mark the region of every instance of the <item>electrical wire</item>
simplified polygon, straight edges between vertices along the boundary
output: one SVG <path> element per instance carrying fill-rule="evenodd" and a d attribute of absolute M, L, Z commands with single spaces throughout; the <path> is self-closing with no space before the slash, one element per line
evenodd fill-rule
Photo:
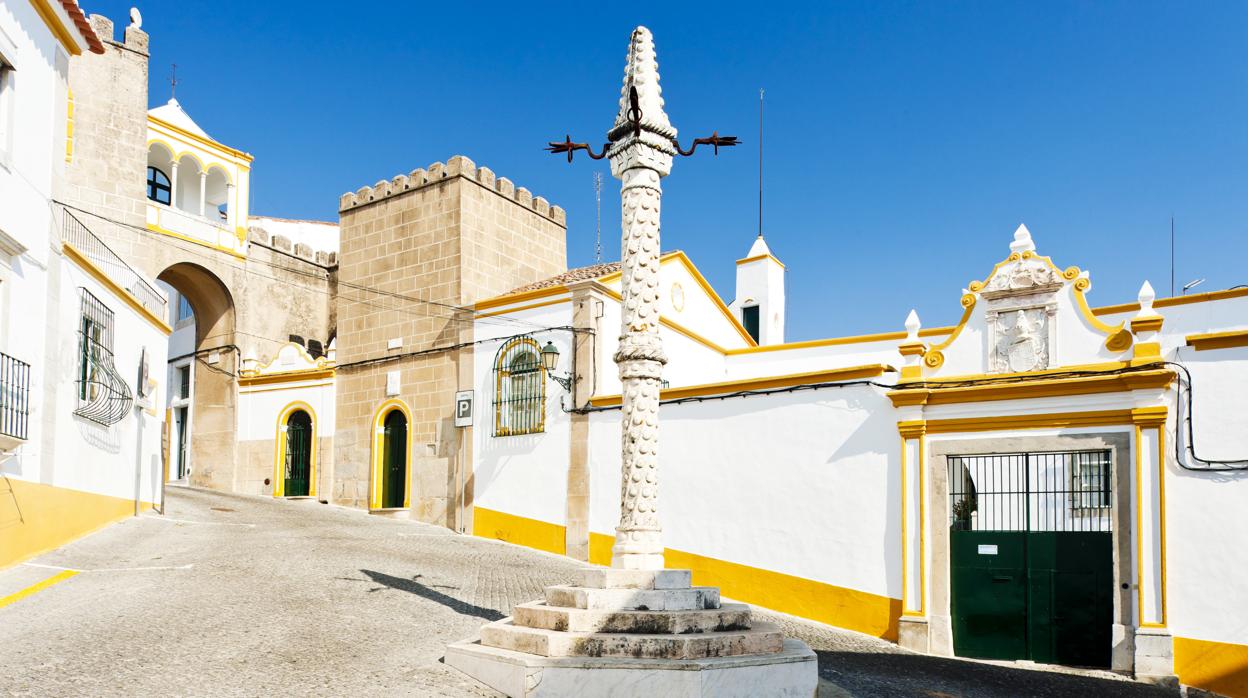
<path fill-rule="evenodd" d="M 1165 362 L 1166 365 L 1173 366 L 1182 371 L 1184 378 L 1179 380 L 1179 388 L 1177 395 L 1176 436 L 1174 443 L 1176 463 L 1185 470 L 1196 472 L 1227 472 L 1248 470 L 1248 459 L 1234 459 L 1226 460 L 1206 459 L 1197 455 L 1194 434 L 1194 396 L 1192 376 L 1187 367 L 1179 362 Z M 1194 466 L 1185 462 L 1184 451 L 1196 462 L 1202 465 Z M 1186 439 L 1181 448 L 1179 436 L 1185 431 Z M 1186 386 L 1186 401 L 1184 397 L 1184 386 Z"/>

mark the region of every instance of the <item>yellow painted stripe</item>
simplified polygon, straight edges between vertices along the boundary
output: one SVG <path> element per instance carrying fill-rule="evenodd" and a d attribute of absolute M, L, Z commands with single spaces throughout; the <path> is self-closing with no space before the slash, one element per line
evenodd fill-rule
<path fill-rule="evenodd" d="M 744 379 L 713 383 L 661 389 L 659 399 L 668 400 L 705 396 L 728 394 L 748 390 L 758 390 L 873 378 L 895 369 L 883 364 L 870 364 L 828 370 Z M 590 399 L 594 407 L 606 406 L 622 405 L 622 395 L 596 396 Z"/>
<path fill-rule="evenodd" d="M 473 534 L 479 537 L 495 539 L 562 555 L 566 554 L 566 527 L 559 525 L 475 506 L 473 517 Z"/>
<path fill-rule="evenodd" d="M 147 308 L 129 291 L 120 285 L 101 269 L 84 254 L 69 243 L 64 243 L 63 248 L 65 256 L 94 278 L 121 300 L 126 303 L 142 317 L 166 335 L 172 334 L 172 328 Z"/>
<path fill-rule="evenodd" d="M 0 599 L 0 608 L 13 604 L 21 600 L 56 584 L 79 574 L 78 570 L 64 570 L 40 582 Z"/>
<path fill-rule="evenodd" d="M 668 568 L 693 570 L 693 584 L 719 587 L 724 595 L 733 599 L 801 617 L 895 641 L 897 637 L 902 604 L 900 600 L 772 571 L 711 558 L 670 548 L 665 550 L 665 561 Z M 596 564 L 610 565 L 612 536 L 590 532 L 590 561 Z"/>
<path fill-rule="evenodd" d="M 1175 636 L 1173 640 L 1174 646 L 1174 670 L 1182 683 L 1228 696 L 1244 698 L 1248 697 L 1248 646 L 1187 638 Z"/>

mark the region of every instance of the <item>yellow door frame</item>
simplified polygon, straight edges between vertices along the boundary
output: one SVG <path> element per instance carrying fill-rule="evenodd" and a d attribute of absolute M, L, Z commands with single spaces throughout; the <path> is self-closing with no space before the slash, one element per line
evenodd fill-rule
<path fill-rule="evenodd" d="M 405 451 L 405 477 L 403 507 L 410 508 L 411 479 L 412 475 L 411 463 L 413 423 L 411 411 L 402 400 L 395 398 L 384 402 L 377 408 L 372 422 L 373 436 L 369 497 L 369 509 L 374 510 L 382 508 L 382 460 L 384 453 L 384 422 L 389 413 L 396 410 L 400 411 L 407 421 L 407 435 Z"/>
<path fill-rule="evenodd" d="M 311 419 L 311 439 L 309 485 L 309 496 L 317 497 L 318 451 L 318 443 L 317 416 L 315 411 L 308 403 L 301 401 L 296 401 L 288 404 L 280 412 L 277 419 L 275 438 L 274 482 L 273 491 L 273 497 L 284 497 L 284 465 L 286 454 L 286 428 L 289 417 L 296 411 L 302 410 L 308 413 Z"/>

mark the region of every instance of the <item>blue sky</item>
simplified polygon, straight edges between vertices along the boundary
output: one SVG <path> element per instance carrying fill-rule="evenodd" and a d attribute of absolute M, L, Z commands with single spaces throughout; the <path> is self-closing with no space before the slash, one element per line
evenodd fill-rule
<path fill-rule="evenodd" d="M 745 255 L 757 230 L 757 89 L 766 88 L 765 235 L 787 267 L 789 340 L 899 330 L 911 306 L 929 327 L 957 321 L 960 289 L 1006 255 L 1014 227 L 1026 222 L 1044 255 L 1092 271 L 1094 305 L 1132 300 L 1145 277 L 1169 296 L 1169 219 L 1178 219 L 1177 283 L 1207 277 L 1201 291 L 1248 283 L 1248 51 L 1248 2 L 850 2 L 801 5 L 635 3 L 630 14 L 620 4 L 239 2 L 182 0 L 140 5 L 152 42 L 151 103 L 167 101 L 169 64 L 178 63 L 178 100 L 212 137 L 254 154 L 252 213 L 334 221 L 339 194 L 461 153 L 568 209 L 570 265 L 593 263 L 595 212 L 591 173 L 607 166 L 578 156 L 573 166 L 540 150 L 548 140 L 600 141 L 614 118 L 629 32 L 638 23 L 654 31 L 668 113 L 684 140 L 717 131 L 742 137 L 742 148 L 680 160 L 664 184 L 663 248 L 685 250 L 727 301 L 733 296 L 734 260 Z M 618 181 L 606 180 L 602 225 L 606 259 L 619 258 Z M 85 9 L 124 24 L 130 2 L 82 0 Z"/>

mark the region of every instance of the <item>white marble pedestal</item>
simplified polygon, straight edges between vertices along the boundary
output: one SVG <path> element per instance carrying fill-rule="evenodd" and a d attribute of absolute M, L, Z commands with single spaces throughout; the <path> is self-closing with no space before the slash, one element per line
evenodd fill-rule
<path fill-rule="evenodd" d="M 746 604 L 720 604 L 718 589 L 691 586 L 689 570 L 644 571 L 611 569 L 583 569 L 574 585 L 547 587 L 544 600 L 516 606 L 512 617 L 483 626 L 480 641 L 455 643 L 447 648 L 445 663 L 513 698 L 531 698 L 552 696 L 657 698 L 671 696 L 759 697 L 764 696 L 811 698 L 815 693 L 818 680 L 816 654 L 800 641 L 785 638 L 776 626 L 752 621 Z"/>

